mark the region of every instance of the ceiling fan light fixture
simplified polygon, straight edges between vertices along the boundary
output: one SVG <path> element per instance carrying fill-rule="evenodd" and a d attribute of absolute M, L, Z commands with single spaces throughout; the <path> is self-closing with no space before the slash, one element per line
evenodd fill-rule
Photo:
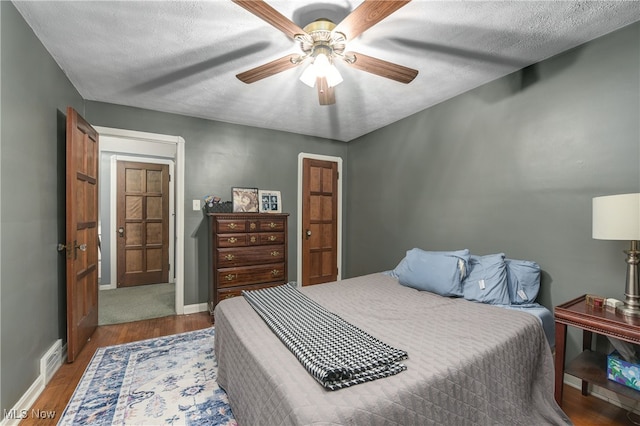
<path fill-rule="evenodd" d="M 325 53 L 323 49 L 316 49 L 321 51 L 319 52 L 314 52 L 313 62 L 305 69 L 300 78 L 302 82 L 310 87 L 314 87 L 318 77 L 322 77 L 326 78 L 329 87 L 334 87 L 341 83 L 343 79 L 341 75 L 331 60 L 329 56 Z M 330 49 L 327 53 L 331 54 Z"/>
<path fill-rule="evenodd" d="M 300 81 L 301 81 L 308 86 L 312 88 L 315 86 L 316 80 L 316 72 L 313 63 L 308 66 L 307 66 L 300 77 Z"/>
<path fill-rule="evenodd" d="M 321 53 L 316 58 L 313 65 L 316 71 L 316 77 L 326 77 L 329 87 L 334 87 L 342 82 L 343 80 L 339 72 L 335 66 L 326 55 Z"/>

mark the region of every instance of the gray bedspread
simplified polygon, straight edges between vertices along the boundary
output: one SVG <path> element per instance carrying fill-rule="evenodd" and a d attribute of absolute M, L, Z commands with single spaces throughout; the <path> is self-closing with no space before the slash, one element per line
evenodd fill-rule
<path fill-rule="evenodd" d="M 552 356 L 540 322 L 532 315 L 459 299 L 447 298 L 401 286 L 396 279 L 382 274 L 372 274 L 327 284 L 306 287 L 300 290 L 326 308 L 375 337 L 394 347 L 401 347 L 408 352 L 407 370 L 400 374 L 334 391 L 327 391 L 318 384 L 242 297 L 232 298 L 219 303 L 215 311 L 215 351 L 218 362 L 218 383 L 226 390 L 234 415 L 241 426 L 262 425 L 556 425 L 571 423 L 555 402 L 553 396 L 553 365 Z"/>

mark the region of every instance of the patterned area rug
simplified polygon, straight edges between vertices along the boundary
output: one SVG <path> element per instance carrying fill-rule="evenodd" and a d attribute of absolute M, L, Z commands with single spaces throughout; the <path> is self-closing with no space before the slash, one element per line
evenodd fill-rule
<path fill-rule="evenodd" d="M 174 425 L 236 425 L 225 393 L 216 383 L 217 365 L 213 352 L 214 336 L 214 327 L 206 329 L 126 344 L 100 348 L 93 357 L 60 420 L 59 425 L 155 425 L 159 424 Z"/>

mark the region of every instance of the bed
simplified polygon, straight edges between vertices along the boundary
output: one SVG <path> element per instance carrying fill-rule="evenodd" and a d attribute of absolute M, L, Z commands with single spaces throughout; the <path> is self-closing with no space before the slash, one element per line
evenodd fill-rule
<path fill-rule="evenodd" d="M 345 320 L 389 345 L 407 351 L 406 370 L 392 376 L 333 391 L 326 390 L 305 370 L 293 354 L 282 343 L 242 296 L 220 302 L 215 309 L 215 352 L 218 362 L 218 383 L 227 393 L 232 410 L 240 425 L 391 425 L 493 425 L 572 424 L 553 399 L 554 376 L 551 350 L 539 318 L 529 313 L 435 294 L 401 285 L 396 277 L 383 273 L 377 273 L 345 280 L 301 288 L 302 293 Z"/>

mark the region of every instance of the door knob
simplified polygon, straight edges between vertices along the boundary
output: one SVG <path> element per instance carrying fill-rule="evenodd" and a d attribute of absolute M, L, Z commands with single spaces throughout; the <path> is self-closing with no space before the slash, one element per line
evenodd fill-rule
<path fill-rule="evenodd" d="M 306 232 L 306 238 L 309 239 L 311 235 L 311 233 L 310 229 L 307 229 Z"/>
<path fill-rule="evenodd" d="M 124 229 L 123 227 L 119 227 L 118 229 L 118 233 L 120 237 L 124 237 Z"/>
<path fill-rule="evenodd" d="M 75 248 L 81 250 L 79 251 L 83 251 L 83 252 L 87 250 L 87 244 L 82 244 L 78 245 L 76 244 Z"/>

